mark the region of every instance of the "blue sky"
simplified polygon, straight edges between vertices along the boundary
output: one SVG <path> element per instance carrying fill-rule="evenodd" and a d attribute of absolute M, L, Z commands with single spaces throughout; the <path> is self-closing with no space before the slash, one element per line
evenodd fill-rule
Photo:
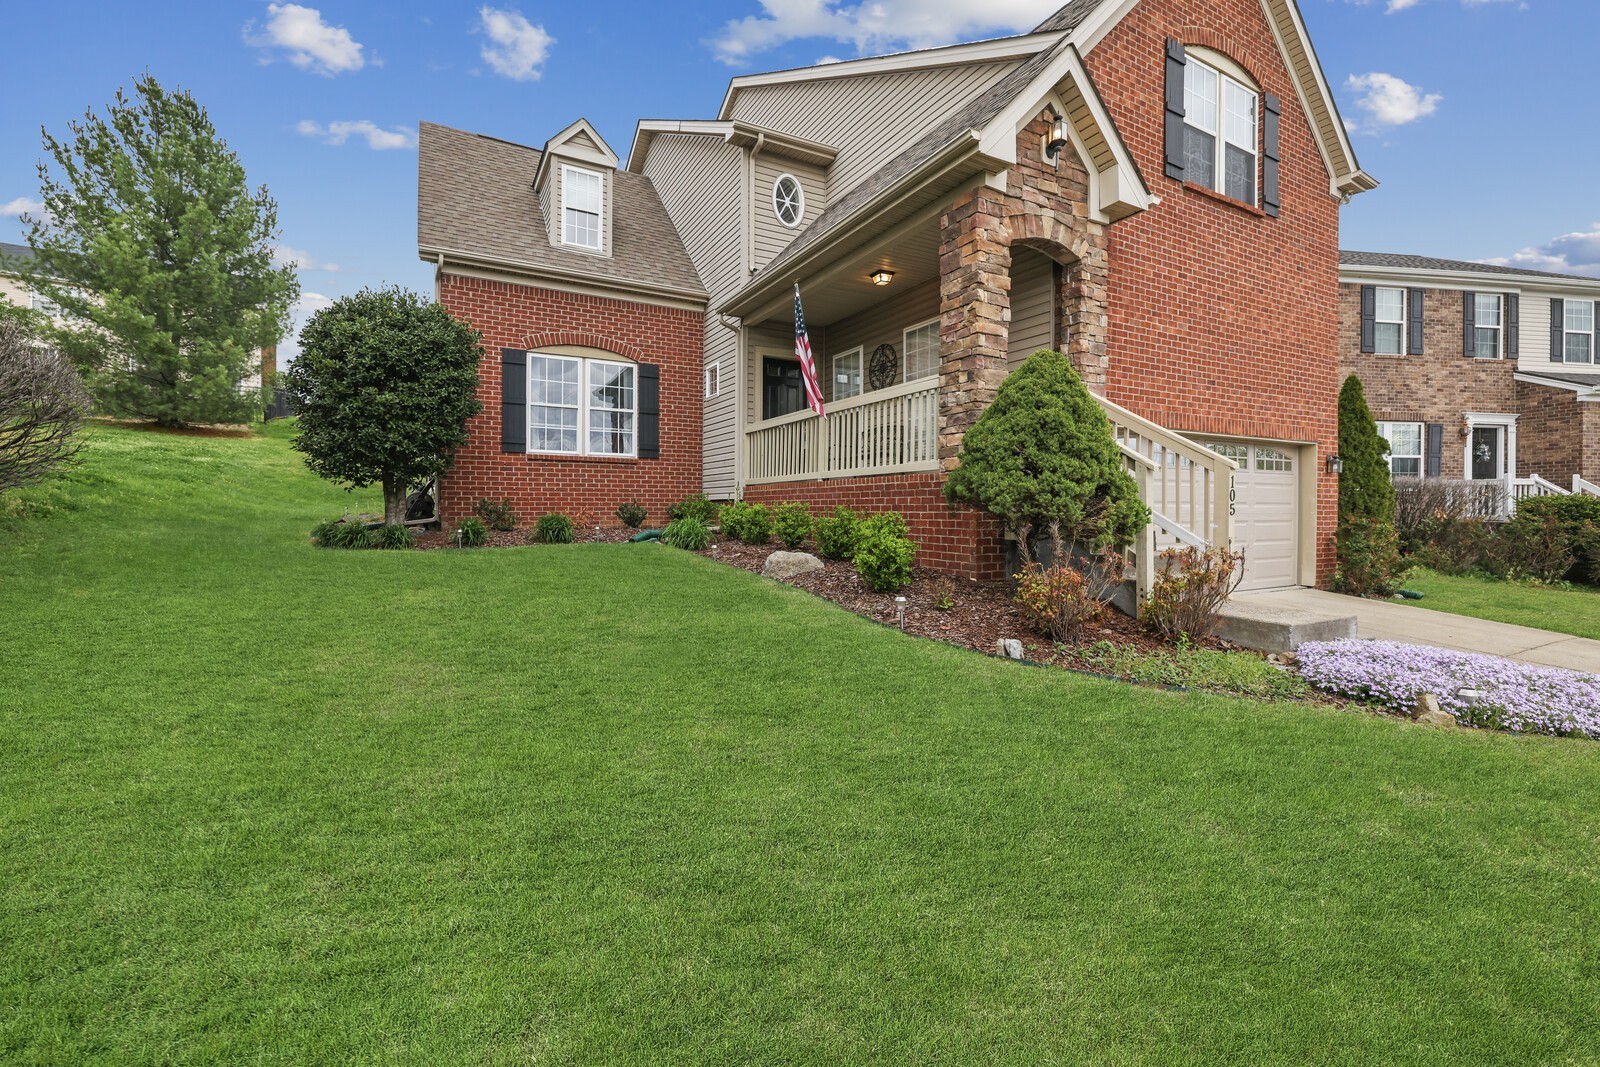
<path fill-rule="evenodd" d="M 415 124 L 422 118 L 536 145 L 582 114 L 625 156 L 637 118 L 713 118 L 731 75 L 1029 29 L 1057 6 L 1049 0 L 878 0 L 857 4 L 810 0 L 707 0 L 693 4 L 622 2 L 377 3 L 372 0 L 308 0 L 303 4 L 232 0 L 152 5 L 66 0 L 19 5 L 6 16 L 11 40 L 29 44 L 8 51 L 0 125 L 0 240 L 20 240 L 18 213 L 36 199 L 40 125 L 55 132 L 147 69 L 165 84 L 193 91 L 242 159 L 253 181 L 267 184 L 279 202 L 285 254 L 300 263 L 306 308 L 368 285 L 395 283 L 428 291 L 432 275 L 415 257 Z M 1300 0 L 1365 167 L 1385 184 L 1344 210 L 1344 247 L 1502 261 L 1534 268 L 1600 275 L 1600 139 L 1595 122 L 1593 49 L 1600 36 L 1600 5 L 1593 0 Z"/>

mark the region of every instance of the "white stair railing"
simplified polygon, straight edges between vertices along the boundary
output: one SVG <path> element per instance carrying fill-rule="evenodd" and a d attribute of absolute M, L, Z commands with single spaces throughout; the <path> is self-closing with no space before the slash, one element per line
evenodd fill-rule
<path fill-rule="evenodd" d="M 1149 461 L 1148 486 L 1142 497 L 1156 518 L 1153 522 L 1177 542 L 1197 547 L 1228 546 L 1233 542 L 1232 479 L 1238 465 L 1230 459 L 1096 395 L 1096 399 L 1112 425 L 1115 438 L 1122 447 Z"/>
<path fill-rule="evenodd" d="M 1600 496 L 1600 485 L 1590 481 L 1577 474 L 1573 474 L 1572 493 L 1577 494 Z"/>

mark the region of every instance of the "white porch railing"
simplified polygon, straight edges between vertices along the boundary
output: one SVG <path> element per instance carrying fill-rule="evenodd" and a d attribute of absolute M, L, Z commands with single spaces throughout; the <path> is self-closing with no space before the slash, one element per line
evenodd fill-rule
<path fill-rule="evenodd" d="M 1539 497 L 1572 495 L 1569 491 L 1537 475 L 1523 479 L 1509 478 L 1507 496 L 1510 502 L 1510 510 L 1513 514 L 1518 506 L 1525 500 Z"/>
<path fill-rule="evenodd" d="M 1232 479 L 1237 466 L 1232 460 L 1096 395 L 1096 399 L 1111 423 L 1116 440 L 1125 449 L 1149 461 L 1148 484 L 1140 488 L 1144 501 L 1153 513 L 1153 525 L 1160 528 L 1171 542 L 1199 547 L 1230 546 L 1233 540 Z"/>
<path fill-rule="evenodd" d="M 746 433 L 746 483 L 755 484 L 938 470 L 938 380 L 930 377 L 829 404 L 827 419 L 820 419 L 807 410 L 760 423 Z"/>
<path fill-rule="evenodd" d="M 1572 493 L 1577 494 L 1600 496 L 1600 485 L 1583 478 L 1574 473 Z"/>

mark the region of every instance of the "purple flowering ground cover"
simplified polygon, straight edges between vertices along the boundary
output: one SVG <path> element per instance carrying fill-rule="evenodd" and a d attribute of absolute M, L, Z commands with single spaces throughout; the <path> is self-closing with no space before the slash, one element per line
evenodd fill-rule
<path fill-rule="evenodd" d="M 1600 675 L 1530 665 L 1499 657 L 1393 642 L 1352 639 L 1306 644 L 1297 651 L 1302 675 L 1319 689 L 1335 695 L 1373 701 L 1401 714 L 1411 712 L 1421 694 L 1430 693 L 1463 725 L 1530 733 L 1600 739 Z"/>

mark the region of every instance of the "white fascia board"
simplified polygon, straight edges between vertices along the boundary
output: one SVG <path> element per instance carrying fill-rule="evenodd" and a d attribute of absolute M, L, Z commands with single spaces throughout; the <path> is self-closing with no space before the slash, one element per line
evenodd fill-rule
<path fill-rule="evenodd" d="M 747 88 L 873 74 L 1030 58 L 1060 40 L 1061 32 L 1021 35 L 993 40 L 888 55 L 731 78 L 718 118 L 728 119 L 738 91 Z"/>
<path fill-rule="evenodd" d="M 1516 371 L 1513 376 L 1515 381 L 1574 392 L 1579 395 L 1579 400 L 1600 402 L 1600 385 L 1589 385 L 1547 378 L 1539 375 L 1535 372 Z"/>
<path fill-rule="evenodd" d="M 549 169 L 549 162 L 554 155 L 571 161 L 609 170 L 616 169 L 620 161 L 604 139 L 587 119 L 579 118 L 545 143 L 534 179 L 534 188 L 540 189 Z M 599 152 L 585 148 L 572 147 L 567 142 L 578 132 L 586 132 L 600 148 Z"/>
<path fill-rule="evenodd" d="M 726 137 L 733 131 L 733 123 L 713 120 L 642 120 L 637 124 L 634 138 L 631 145 L 626 170 L 635 173 L 641 173 L 650 142 L 659 134 L 678 134 Z"/>
<path fill-rule="evenodd" d="M 1524 293 L 1529 290 L 1563 293 L 1600 300 L 1600 279 L 1590 282 L 1578 279 L 1555 278 L 1533 275 L 1524 277 L 1485 272 L 1385 266 L 1341 266 L 1340 282 L 1344 284 L 1393 284 L 1432 288 L 1508 293 Z"/>

